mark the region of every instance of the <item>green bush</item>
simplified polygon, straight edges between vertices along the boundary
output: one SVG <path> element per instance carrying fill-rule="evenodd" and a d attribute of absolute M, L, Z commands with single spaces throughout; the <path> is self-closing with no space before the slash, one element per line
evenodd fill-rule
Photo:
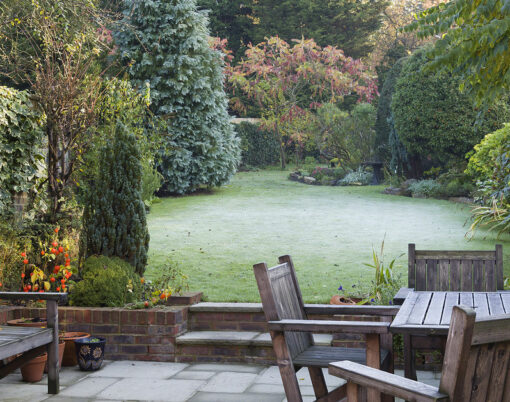
<path fill-rule="evenodd" d="M 121 307 L 128 303 L 134 302 L 140 298 L 141 294 L 141 286 L 140 277 L 134 271 L 134 267 L 117 257 L 91 256 L 85 260 L 81 273 L 82 280 L 76 283 L 70 294 L 70 305 L 92 307 Z"/>
<path fill-rule="evenodd" d="M 344 178 L 338 181 L 338 185 L 344 186 L 355 185 L 362 186 L 370 184 L 374 173 L 364 171 L 360 166 L 356 171 L 348 173 Z"/>
<path fill-rule="evenodd" d="M 11 204 L 11 197 L 13 193 L 27 191 L 31 189 L 37 176 L 38 162 L 44 161 L 42 142 L 43 134 L 42 128 L 43 116 L 35 110 L 27 92 L 0 86 L 0 214 L 7 211 Z"/>
<path fill-rule="evenodd" d="M 247 122 L 242 122 L 234 127 L 236 132 L 241 141 L 241 166 L 254 166 L 261 167 L 278 164 L 279 160 L 279 145 L 274 133 L 268 130 L 261 129 L 258 125 Z"/>
<path fill-rule="evenodd" d="M 401 73 L 397 81 L 391 104 L 395 128 L 407 151 L 414 176 L 419 178 L 428 166 L 446 166 L 452 162 L 464 160 L 466 153 L 488 133 L 500 128 L 509 116 L 508 104 L 501 102 L 490 106 L 482 121 L 477 121 L 480 112 L 474 108 L 472 100 L 467 94 L 459 91 L 460 80 L 458 76 L 444 72 L 440 73 L 430 73 L 421 69 L 427 60 L 424 50 L 419 50 L 405 60 Z"/>
<path fill-rule="evenodd" d="M 486 135 L 481 142 L 474 147 L 474 151 L 471 155 L 468 165 L 467 172 L 473 176 L 478 182 L 480 191 L 485 198 L 510 198 L 510 124 L 505 124 L 505 126 L 501 129 Z"/>
<path fill-rule="evenodd" d="M 409 188 L 413 196 L 420 197 L 434 198 L 442 196 L 442 185 L 435 180 L 428 179 L 430 180 L 423 180 L 412 183 Z"/>
<path fill-rule="evenodd" d="M 146 219 L 145 207 L 141 197 L 142 183 L 142 172 L 141 157 L 135 136 L 127 131 L 122 124 L 118 122 L 114 141 L 106 144 L 101 151 L 104 157 L 94 184 L 90 188 L 87 194 L 87 199 L 83 215 L 83 231 L 82 256 L 94 255 L 117 256 L 129 262 L 135 267 L 138 274 L 142 275 L 145 269 L 149 244 L 149 236 Z"/>

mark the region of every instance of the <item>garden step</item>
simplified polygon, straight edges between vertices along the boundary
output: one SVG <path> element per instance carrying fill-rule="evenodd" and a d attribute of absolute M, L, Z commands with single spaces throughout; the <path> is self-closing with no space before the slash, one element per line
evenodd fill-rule
<path fill-rule="evenodd" d="M 272 345 L 269 333 L 264 333 L 252 331 L 239 331 L 235 332 L 229 331 L 190 331 L 176 338 L 176 345 L 222 345 L 226 346 L 230 345 L 243 346 L 267 346 L 271 347 Z M 314 334 L 315 344 L 323 346 L 330 346 L 332 341 L 332 335 L 328 334 Z"/>
<path fill-rule="evenodd" d="M 269 333 L 254 331 L 190 331 L 176 338 L 175 353 L 175 361 L 180 362 L 219 362 L 242 363 L 267 364 L 275 364 L 275 358 Z M 313 336 L 318 345 L 331 345 L 332 337 L 328 335 L 321 334 Z"/>

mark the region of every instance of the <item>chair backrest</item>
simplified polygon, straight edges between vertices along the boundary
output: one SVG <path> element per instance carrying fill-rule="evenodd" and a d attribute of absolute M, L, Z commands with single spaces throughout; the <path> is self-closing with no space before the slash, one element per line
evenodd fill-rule
<path fill-rule="evenodd" d="M 289 256 L 283 256 L 279 258 L 279 265 L 270 268 L 264 263 L 257 264 L 253 266 L 266 319 L 269 321 L 285 319 L 307 319 L 301 294 L 291 257 Z M 291 357 L 294 357 L 305 350 L 314 343 L 311 333 L 299 332 L 285 332 L 285 340 Z"/>
<path fill-rule="evenodd" d="M 408 275 L 408 287 L 420 291 L 428 290 L 451 291 L 490 291 L 503 290 L 503 254 L 501 245 L 496 245 L 495 251 L 447 251 L 425 250 L 416 250 L 414 244 L 409 244 L 408 251 L 409 262 Z"/>
<path fill-rule="evenodd" d="M 454 306 L 446 347 L 439 390 L 449 395 L 451 401 L 510 401 L 510 314 L 499 316 L 495 316 L 475 322 L 476 312 L 470 308 Z"/>

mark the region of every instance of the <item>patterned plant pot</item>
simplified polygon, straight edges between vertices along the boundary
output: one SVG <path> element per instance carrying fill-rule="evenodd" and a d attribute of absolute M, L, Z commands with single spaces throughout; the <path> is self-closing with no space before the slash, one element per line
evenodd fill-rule
<path fill-rule="evenodd" d="M 75 340 L 75 347 L 78 364 L 81 370 L 88 371 L 99 370 L 104 359 L 104 352 L 106 340 L 105 338 L 92 336 L 91 337 L 83 338 Z"/>

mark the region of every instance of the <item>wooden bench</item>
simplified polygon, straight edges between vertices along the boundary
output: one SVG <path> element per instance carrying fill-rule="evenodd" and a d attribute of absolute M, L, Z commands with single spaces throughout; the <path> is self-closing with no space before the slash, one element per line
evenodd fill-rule
<path fill-rule="evenodd" d="M 347 380 L 347 394 L 349 402 L 358 401 L 358 387 L 364 387 L 407 400 L 422 401 L 510 401 L 510 315 L 508 314 L 475 321 L 476 314 L 474 310 L 461 306 L 454 306 L 446 347 L 439 388 L 408 379 L 348 361 L 336 362 L 329 365 L 329 373 Z"/>
<path fill-rule="evenodd" d="M 388 329 L 392 318 L 398 311 L 398 307 L 390 306 L 338 306 L 328 305 L 304 306 L 293 264 L 290 256 L 279 257 L 280 264 L 269 269 L 264 262 L 253 266 L 275 353 L 286 395 L 288 400 L 294 402 L 303 401 L 295 373 L 302 367 L 308 367 L 315 395 L 318 401 L 336 401 L 342 399 L 346 393 L 345 387 L 340 387 L 328 393 L 322 370 L 331 362 L 340 359 L 350 359 L 377 368 L 393 371 L 392 339 Z M 367 348 L 349 348 L 314 345 L 312 333 L 350 333 L 366 335 Z M 378 316 L 387 321 L 345 321 L 307 320 L 307 314 L 320 315 L 369 315 Z"/>
<path fill-rule="evenodd" d="M 53 394 L 59 394 L 58 340 L 59 342 L 58 322 L 58 302 L 65 302 L 67 299 L 67 293 L 39 293 L 17 292 L 0 292 L 0 299 L 17 300 L 45 300 L 47 304 L 47 328 L 22 327 L 10 326 L 0 326 L 0 361 L 9 357 L 19 355 L 12 361 L 4 365 L 0 365 L 0 378 L 2 378 L 14 370 L 22 366 L 32 359 L 46 352 L 48 353 L 48 393 Z"/>

